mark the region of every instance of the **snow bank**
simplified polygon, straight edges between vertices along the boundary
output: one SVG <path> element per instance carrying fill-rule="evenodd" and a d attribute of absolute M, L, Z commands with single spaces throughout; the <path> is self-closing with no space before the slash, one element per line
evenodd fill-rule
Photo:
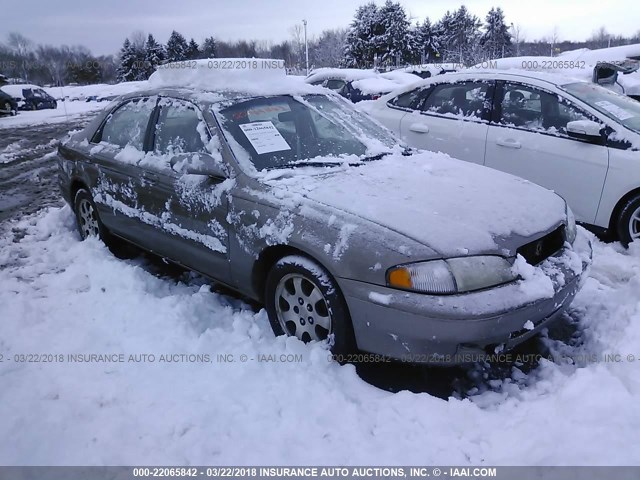
<path fill-rule="evenodd" d="M 640 246 L 633 245 L 629 251 L 596 242 L 593 274 L 569 311 L 579 328 L 572 345 L 546 340 L 558 361 L 544 362 L 527 376 L 515 367 L 510 379 L 490 382 L 468 399 L 439 399 L 426 394 L 388 394 L 361 381 L 352 367 L 329 362 L 322 345 L 305 345 L 293 338 L 273 337 L 264 311 L 255 312 L 240 301 L 213 292 L 200 277 L 185 275 L 178 280 L 161 276 L 141 260 L 117 260 L 95 239 L 80 243 L 69 208 L 46 210 L 3 228 L 0 238 L 0 409 L 0 435 L 7 440 L 0 451 L 0 464 L 60 465 L 207 464 L 386 464 L 527 465 L 640 464 L 640 445 L 636 440 L 640 425 L 640 371 L 637 357 L 640 340 Z M 95 354 L 94 362 L 15 362 L 15 354 Z M 621 354 L 621 362 L 581 361 L 578 356 L 600 359 L 606 354 Z M 234 361 L 222 362 L 217 355 L 234 355 Z M 109 362 L 98 360 L 99 355 L 117 355 Z"/>
<path fill-rule="evenodd" d="M 90 102 L 58 102 L 57 109 L 50 109 L 34 111 L 21 111 L 15 116 L 11 116 L 0 117 L 0 131 L 4 128 L 12 128 L 33 125 L 39 125 L 66 122 L 70 120 L 75 120 L 85 115 L 91 114 L 100 111 L 108 105 L 108 103 Z"/>

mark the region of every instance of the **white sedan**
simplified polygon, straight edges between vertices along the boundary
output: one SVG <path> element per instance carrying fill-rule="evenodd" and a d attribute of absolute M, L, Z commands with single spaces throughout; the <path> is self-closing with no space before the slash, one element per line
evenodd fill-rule
<path fill-rule="evenodd" d="M 410 146 L 446 153 L 456 158 L 490 167 L 522 177 L 552 190 L 563 196 L 575 213 L 578 221 L 604 229 L 616 235 L 625 245 L 640 237 L 640 103 L 591 83 L 557 75 L 522 71 L 486 71 L 480 72 L 453 73 L 429 79 L 366 104 L 362 108 L 387 127 L 401 136 Z"/>

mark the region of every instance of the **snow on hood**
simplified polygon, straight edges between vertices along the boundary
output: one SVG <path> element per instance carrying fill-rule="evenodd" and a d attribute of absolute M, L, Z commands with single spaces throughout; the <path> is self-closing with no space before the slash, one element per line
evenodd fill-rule
<path fill-rule="evenodd" d="M 519 236 L 528 237 L 550 230 L 565 219 L 565 201 L 556 194 L 525 180 L 481 166 L 452 159 L 446 155 L 423 152 L 409 157 L 395 154 L 362 166 L 339 170 L 335 174 L 310 176 L 301 181 L 300 175 L 278 183 L 307 198 L 330 206 L 384 226 L 424 244 L 444 255 L 500 250 L 505 246 L 499 237 Z"/>
<path fill-rule="evenodd" d="M 159 66 L 149 79 L 148 83 L 151 88 L 175 87 L 200 89 L 204 91 L 229 91 L 242 92 L 251 95 L 279 95 L 283 94 L 298 95 L 313 93 L 327 93 L 324 89 L 304 83 L 303 77 L 287 76 L 283 60 L 257 58 L 215 58 L 172 63 Z M 188 67 L 180 66 L 188 63 Z"/>

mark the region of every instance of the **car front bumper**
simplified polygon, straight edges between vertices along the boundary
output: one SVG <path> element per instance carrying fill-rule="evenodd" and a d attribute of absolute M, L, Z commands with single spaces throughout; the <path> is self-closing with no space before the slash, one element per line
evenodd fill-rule
<path fill-rule="evenodd" d="M 586 279 L 591 262 L 591 245 L 585 233 L 580 228 L 573 247 L 565 247 L 540 265 L 546 271 L 554 272 L 550 277 L 554 286 L 553 297 L 531 300 L 525 292 L 526 279 L 490 289 L 459 295 L 437 296 L 401 291 L 390 288 L 342 278 L 339 281 L 351 314 L 356 339 L 359 350 L 410 363 L 426 363 L 438 365 L 453 365 L 475 362 L 508 350 L 535 335 L 559 317 L 570 304 Z"/>

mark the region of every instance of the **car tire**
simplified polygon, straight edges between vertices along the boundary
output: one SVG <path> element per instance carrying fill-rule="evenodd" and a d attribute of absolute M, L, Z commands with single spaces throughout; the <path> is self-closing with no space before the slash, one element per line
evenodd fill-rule
<path fill-rule="evenodd" d="M 356 343 L 350 316 L 345 300 L 337 284 L 330 274 L 320 265 L 305 256 L 291 255 L 282 258 L 272 267 L 267 277 L 265 289 L 265 304 L 271 326 L 276 336 L 283 335 L 295 336 L 304 342 L 329 340 L 332 353 L 342 356 L 336 359 L 342 363 L 346 361 L 345 355 L 357 351 Z"/>
<path fill-rule="evenodd" d="M 73 203 L 77 226 L 82 239 L 83 240 L 89 237 L 97 237 L 101 240 L 108 246 L 110 244 L 111 236 L 99 217 L 97 208 L 93 199 L 89 191 L 84 188 L 80 188 L 75 195 Z"/>
<path fill-rule="evenodd" d="M 618 239 L 626 248 L 632 241 L 640 239 L 640 194 L 627 201 L 622 208 L 618 217 L 617 228 Z"/>

